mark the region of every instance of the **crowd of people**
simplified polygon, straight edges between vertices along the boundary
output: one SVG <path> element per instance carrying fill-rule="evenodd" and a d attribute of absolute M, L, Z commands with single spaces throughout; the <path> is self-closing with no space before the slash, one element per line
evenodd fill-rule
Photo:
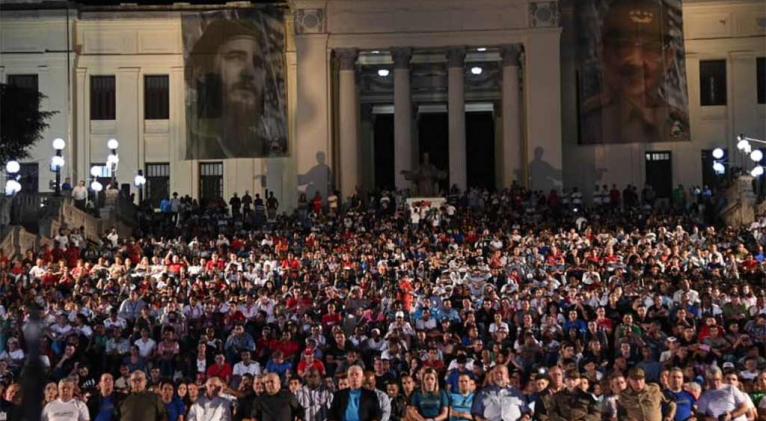
<path fill-rule="evenodd" d="M 301 421 L 727 420 L 766 420 L 766 254 L 766 221 L 740 228 L 724 227 L 710 218 L 713 196 L 679 187 L 667 206 L 631 187 L 586 204 L 580 192 L 531 192 L 515 186 L 502 191 L 453 191 L 441 207 L 408 208 L 405 194 L 385 191 L 348 199 L 302 198 L 295 213 L 277 215 L 278 204 L 258 197 L 245 207 L 241 198 L 206 205 L 174 194 L 158 213 L 144 207 L 133 236 L 125 239 L 112 229 L 99 242 L 87 241 L 76 227 L 61 230 L 49 246 L 17 256 L 0 255 L 0 418 L 19 419 L 27 408 L 41 407 L 44 420 L 214 420 Z M 39 403 L 25 386 L 30 379 L 47 383 Z"/>

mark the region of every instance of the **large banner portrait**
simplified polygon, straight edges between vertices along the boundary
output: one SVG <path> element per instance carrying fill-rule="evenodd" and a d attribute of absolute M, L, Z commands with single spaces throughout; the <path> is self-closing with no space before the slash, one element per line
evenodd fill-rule
<path fill-rule="evenodd" d="M 579 136 L 580 144 L 659 142 L 689 140 L 688 102 L 683 40 L 681 0 L 575 0 L 575 10 L 577 35 Z"/>
<path fill-rule="evenodd" d="M 185 62 L 187 136 L 186 159 L 213 159 L 271 157 L 284 156 L 288 153 L 285 74 L 285 32 L 283 11 L 276 8 L 259 8 L 193 13 L 184 15 L 182 22 Z"/>

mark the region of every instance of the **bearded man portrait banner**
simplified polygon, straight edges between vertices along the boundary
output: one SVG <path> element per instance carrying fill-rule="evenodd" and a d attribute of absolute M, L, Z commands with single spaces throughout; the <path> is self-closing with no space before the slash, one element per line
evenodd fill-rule
<path fill-rule="evenodd" d="M 271 7 L 260 7 L 253 9 L 226 10 L 185 14 L 182 20 L 185 66 L 187 134 L 186 159 L 213 159 L 278 157 L 288 155 L 286 115 L 285 62 L 285 31 L 283 10 Z"/>

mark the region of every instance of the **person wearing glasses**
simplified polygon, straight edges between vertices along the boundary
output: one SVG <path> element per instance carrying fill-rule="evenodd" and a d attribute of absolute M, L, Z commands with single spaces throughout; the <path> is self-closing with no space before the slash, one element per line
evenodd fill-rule
<path fill-rule="evenodd" d="M 691 419 L 695 416 L 695 410 L 696 400 L 693 395 L 684 389 L 684 376 L 683 371 L 679 368 L 673 368 L 669 374 L 669 382 L 666 394 L 675 402 L 676 408 L 675 421 L 687 421 Z"/>
<path fill-rule="evenodd" d="M 382 413 L 377 396 L 374 392 L 363 388 L 364 373 L 360 366 L 354 365 L 347 370 L 347 374 L 348 388 L 337 392 L 334 397 L 328 414 L 327 421 L 381 421 Z"/>
<path fill-rule="evenodd" d="M 747 396 L 736 388 L 724 382 L 724 375 L 720 368 L 714 366 L 708 370 L 706 377 L 710 387 L 707 391 L 703 393 L 697 403 L 698 415 L 704 416 L 703 420 L 728 421 L 746 421 L 749 408 Z"/>
<path fill-rule="evenodd" d="M 147 421 L 166 421 L 168 418 L 165 406 L 158 394 L 147 391 L 147 380 L 146 375 L 142 370 L 137 370 L 131 373 L 130 380 L 131 391 L 129 395 L 123 400 L 120 406 L 121 421 L 132 421 L 136 420 Z"/>

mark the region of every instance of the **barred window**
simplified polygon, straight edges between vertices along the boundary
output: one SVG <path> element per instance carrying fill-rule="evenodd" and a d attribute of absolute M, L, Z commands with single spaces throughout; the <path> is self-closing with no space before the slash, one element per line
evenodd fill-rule
<path fill-rule="evenodd" d="M 91 76 L 90 81 L 90 110 L 91 120 L 116 120 L 116 91 L 115 76 L 110 76 Z"/>
<path fill-rule="evenodd" d="M 168 75 L 146 75 L 144 78 L 144 102 L 145 108 L 144 112 L 146 120 L 169 119 L 169 79 Z"/>

